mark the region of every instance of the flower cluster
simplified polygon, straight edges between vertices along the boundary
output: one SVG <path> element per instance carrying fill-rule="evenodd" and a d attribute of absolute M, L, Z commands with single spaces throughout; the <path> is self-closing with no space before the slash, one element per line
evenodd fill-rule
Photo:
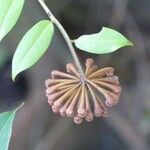
<path fill-rule="evenodd" d="M 109 115 L 108 111 L 107 106 L 110 107 L 117 104 L 118 103 L 121 91 L 121 87 L 117 76 L 114 75 L 114 69 L 110 67 L 99 69 L 97 65 L 95 65 L 95 63 L 93 59 L 89 58 L 86 60 L 85 67 L 85 75 L 84 77 L 80 77 L 79 73 L 75 65 L 71 63 L 67 64 L 66 68 L 67 72 L 67 73 L 62 72 L 57 70 L 52 71 L 51 74 L 51 79 L 47 79 L 45 82 L 46 88 L 46 95 L 48 98 L 48 102 L 49 104 L 52 108 L 53 112 L 58 113 L 60 113 L 63 117 L 66 116 L 71 117 L 73 118 L 75 123 L 80 124 L 84 119 L 87 121 L 92 121 L 94 117 L 102 117 L 100 116 L 106 117 Z M 103 103 L 103 98 L 105 101 L 105 103 Z"/>

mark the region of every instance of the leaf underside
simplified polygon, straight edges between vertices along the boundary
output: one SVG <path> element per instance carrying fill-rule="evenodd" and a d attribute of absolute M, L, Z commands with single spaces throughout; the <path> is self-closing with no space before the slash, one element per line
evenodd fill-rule
<path fill-rule="evenodd" d="M 0 41 L 6 36 L 9 31 L 13 28 L 17 21 L 20 15 L 24 5 L 25 0 L 0 0 Z"/>
<path fill-rule="evenodd" d="M 0 114 L 0 150 L 8 150 L 10 140 L 12 132 L 12 128 L 14 120 L 16 113 L 23 105 L 23 104 L 16 109 L 16 110 L 3 113 Z"/>
<path fill-rule="evenodd" d="M 53 35 L 54 29 L 53 25 L 50 21 L 46 20 L 42 20 L 30 29 L 25 35 L 22 39 L 18 46 L 13 58 L 12 65 L 12 79 L 15 80 L 16 76 L 21 72 L 29 68 L 35 64 L 42 56 L 46 51 L 49 46 Z"/>
<path fill-rule="evenodd" d="M 95 54 L 104 54 L 113 52 L 119 49 L 120 48 L 127 46 L 133 46 L 133 44 L 126 38 L 121 34 L 118 32 L 114 30 L 109 28 L 103 27 L 101 31 L 98 33 L 93 34 L 89 35 L 84 35 L 80 37 L 74 41 L 76 47 L 84 51 Z"/>

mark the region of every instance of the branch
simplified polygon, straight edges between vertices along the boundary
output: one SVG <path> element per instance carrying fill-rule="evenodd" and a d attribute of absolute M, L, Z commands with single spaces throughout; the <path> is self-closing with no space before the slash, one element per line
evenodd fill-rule
<path fill-rule="evenodd" d="M 72 56 L 74 60 L 74 62 L 78 69 L 81 79 L 84 79 L 84 72 L 81 65 L 76 53 L 71 41 L 71 40 L 68 34 L 60 23 L 55 17 L 49 9 L 45 3 L 44 0 L 38 0 L 38 1 L 42 7 L 45 11 L 48 16 L 49 16 L 50 20 L 54 23 L 61 33 L 65 40 L 68 46 Z"/>

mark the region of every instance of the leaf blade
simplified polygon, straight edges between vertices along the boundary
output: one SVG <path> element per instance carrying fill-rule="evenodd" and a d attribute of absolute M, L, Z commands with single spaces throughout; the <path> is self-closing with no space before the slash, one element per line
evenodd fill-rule
<path fill-rule="evenodd" d="M 127 46 L 133 46 L 133 45 L 128 39 L 118 32 L 114 30 L 109 28 L 103 27 L 101 31 L 98 33 L 93 34 L 89 35 L 84 35 L 80 37 L 74 41 L 76 47 L 80 49 L 81 50 L 91 53 L 98 54 L 105 54 L 113 52 L 119 49 L 120 48 Z"/>
<path fill-rule="evenodd" d="M 0 42 L 3 39 L 14 26 L 19 18 L 20 15 L 22 11 L 25 1 L 26 0 L 18 0 L 20 1 L 16 0 L 0 0 Z"/>
<path fill-rule="evenodd" d="M 42 56 L 46 51 L 49 46 L 54 32 L 54 28 L 52 23 L 50 21 L 46 20 L 42 20 L 32 27 L 24 36 L 18 46 L 13 58 L 12 65 L 12 79 L 15 80 L 15 77 L 21 72 L 29 68 L 35 64 Z"/>
<path fill-rule="evenodd" d="M 23 105 L 23 104 L 21 105 L 16 109 L 13 111 L 11 111 L 3 113 L 0 114 L 0 140 L 1 150 L 8 150 L 10 138 L 11 138 L 12 129 L 13 123 L 16 113 Z"/>

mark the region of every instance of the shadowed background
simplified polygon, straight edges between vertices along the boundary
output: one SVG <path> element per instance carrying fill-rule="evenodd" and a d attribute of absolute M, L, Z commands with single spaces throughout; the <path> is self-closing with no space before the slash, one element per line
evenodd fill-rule
<path fill-rule="evenodd" d="M 100 67 L 111 66 L 115 67 L 116 73 L 120 79 L 122 86 L 122 93 L 119 104 L 110 110 L 111 114 L 109 118 L 96 118 L 93 122 L 89 123 L 84 122 L 83 124 L 79 125 L 74 124 L 71 119 L 61 117 L 53 113 L 48 105 L 45 93 L 45 89 L 44 80 L 50 77 L 50 72 L 55 69 L 61 70 L 65 70 L 65 64 L 73 61 L 69 51 L 59 31 L 55 27 L 55 33 L 51 45 L 46 53 L 42 58 L 35 66 L 21 74 L 16 83 L 11 82 L 11 59 L 19 42 L 22 37 L 34 24 L 43 19 L 48 19 L 44 11 L 36 0 L 27 0 L 23 12 L 16 26 L 2 42 L 0 46 L 0 112 L 11 109 L 23 101 L 26 102 L 23 108 L 17 113 L 13 129 L 13 135 L 11 141 L 10 150 L 96 150 L 149 150 L 150 146 L 150 66 L 150 17 L 149 13 L 150 1 L 146 0 L 139 1 L 135 0 L 95 0 L 91 1 L 83 0 L 45 0 L 49 7 L 67 31 L 73 40 L 83 34 L 87 34 L 99 32 L 102 26 L 106 26 L 117 30 L 130 39 L 134 43 L 134 47 L 124 48 L 111 54 L 103 55 L 93 55 L 77 50 L 78 55 L 83 64 L 87 57 L 93 57 Z"/>

